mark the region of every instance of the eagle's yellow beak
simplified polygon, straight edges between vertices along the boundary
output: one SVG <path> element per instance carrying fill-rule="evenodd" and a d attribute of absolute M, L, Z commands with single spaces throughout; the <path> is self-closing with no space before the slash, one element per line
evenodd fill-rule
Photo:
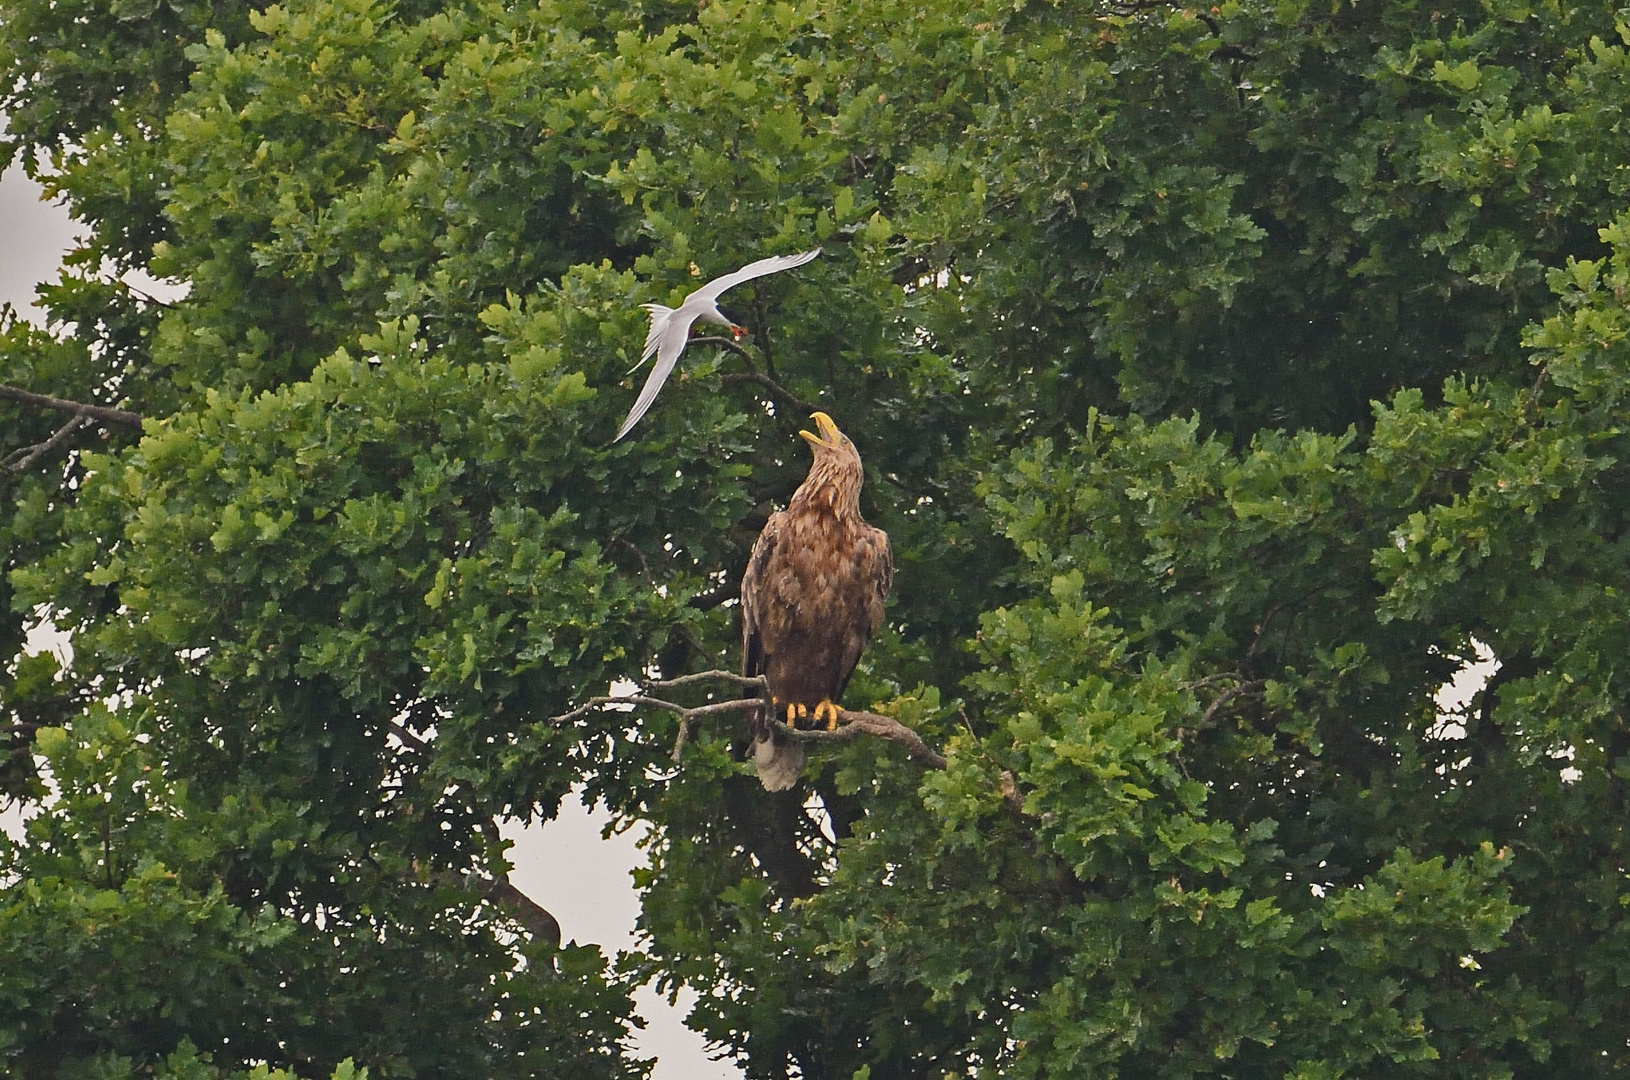
<path fill-rule="evenodd" d="M 836 447 L 841 434 L 836 424 L 826 413 L 818 411 L 812 414 L 812 419 L 822 434 L 818 436 L 806 430 L 800 430 L 799 435 L 813 445 L 825 447 L 831 449 Z"/>

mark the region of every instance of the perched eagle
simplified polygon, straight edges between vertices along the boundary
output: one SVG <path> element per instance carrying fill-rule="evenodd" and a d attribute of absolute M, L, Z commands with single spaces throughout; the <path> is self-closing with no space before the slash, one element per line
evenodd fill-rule
<path fill-rule="evenodd" d="M 805 759 L 802 745 L 788 738 L 782 725 L 836 727 L 839 710 L 836 705 L 868 641 L 880 625 L 892 580 L 892 555 L 887 534 L 862 520 L 857 502 L 864 475 L 857 450 L 827 414 L 817 411 L 812 417 L 821 434 L 798 432 L 813 448 L 813 463 L 786 510 L 772 514 L 755 544 L 741 586 L 744 674 L 766 676 L 778 715 L 755 715 L 752 728 L 754 758 L 763 787 L 776 792 L 795 784 Z"/>

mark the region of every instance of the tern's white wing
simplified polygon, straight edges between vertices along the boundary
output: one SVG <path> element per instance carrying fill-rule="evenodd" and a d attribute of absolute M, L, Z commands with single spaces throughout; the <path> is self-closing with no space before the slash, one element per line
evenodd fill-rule
<path fill-rule="evenodd" d="M 626 435 L 648 411 L 686 346 L 692 323 L 705 311 L 714 311 L 717 297 L 737 284 L 805 264 L 820 254 L 821 248 L 793 255 L 770 257 L 753 262 L 732 273 L 714 279 L 688 295 L 677 310 L 654 303 L 643 305 L 650 314 L 651 323 L 640 361 L 630 373 L 655 354 L 657 359 L 636 401 L 614 439 L 613 444 Z"/>
<path fill-rule="evenodd" d="M 797 254 L 764 258 L 751 263 L 731 273 L 715 278 L 686 298 L 687 305 L 693 297 L 701 297 L 709 301 L 715 301 L 726 290 L 747 281 L 802 265 L 812 260 L 820 254 L 821 247 Z"/>
<path fill-rule="evenodd" d="M 664 308 L 659 305 L 646 305 L 651 310 L 652 322 L 641 363 L 655 351 L 657 359 L 637 399 L 613 440 L 613 444 L 626 435 L 648 411 L 686 346 L 691 325 L 696 313 Z"/>

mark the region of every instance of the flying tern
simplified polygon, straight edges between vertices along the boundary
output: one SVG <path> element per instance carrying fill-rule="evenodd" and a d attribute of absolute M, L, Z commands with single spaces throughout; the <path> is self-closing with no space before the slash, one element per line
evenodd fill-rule
<path fill-rule="evenodd" d="M 656 361 L 635 403 L 624 421 L 613 442 L 625 436 L 646 413 L 686 347 L 692 325 L 698 321 L 727 327 L 737 339 L 747 332 L 723 314 L 717 306 L 718 299 L 725 291 L 744 282 L 803 265 L 820 254 L 821 248 L 793 255 L 769 257 L 751 263 L 731 273 L 716 278 L 689 294 L 677 309 L 650 302 L 642 306 L 650 313 L 650 327 L 638 368 L 655 354 Z"/>

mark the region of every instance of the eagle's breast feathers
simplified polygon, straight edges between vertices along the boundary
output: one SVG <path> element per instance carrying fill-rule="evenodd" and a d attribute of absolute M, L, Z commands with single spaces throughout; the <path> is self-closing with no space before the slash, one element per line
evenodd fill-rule
<path fill-rule="evenodd" d="M 892 555 L 887 534 L 863 521 L 857 504 L 862 472 L 857 452 L 825 414 L 816 414 L 823 438 L 802 433 L 815 447 L 815 463 L 786 509 L 772 515 L 754 545 L 741 587 L 744 674 L 765 675 L 779 711 L 775 718 L 756 717 L 753 732 L 760 777 L 772 791 L 793 784 L 803 760 L 802 748 L 778 729 L 791 705 L 795 721 L 802 722 L 820 705 L 835 706 L 866 646 L 883 621 L 885 602 L 892 584 Z"/>

